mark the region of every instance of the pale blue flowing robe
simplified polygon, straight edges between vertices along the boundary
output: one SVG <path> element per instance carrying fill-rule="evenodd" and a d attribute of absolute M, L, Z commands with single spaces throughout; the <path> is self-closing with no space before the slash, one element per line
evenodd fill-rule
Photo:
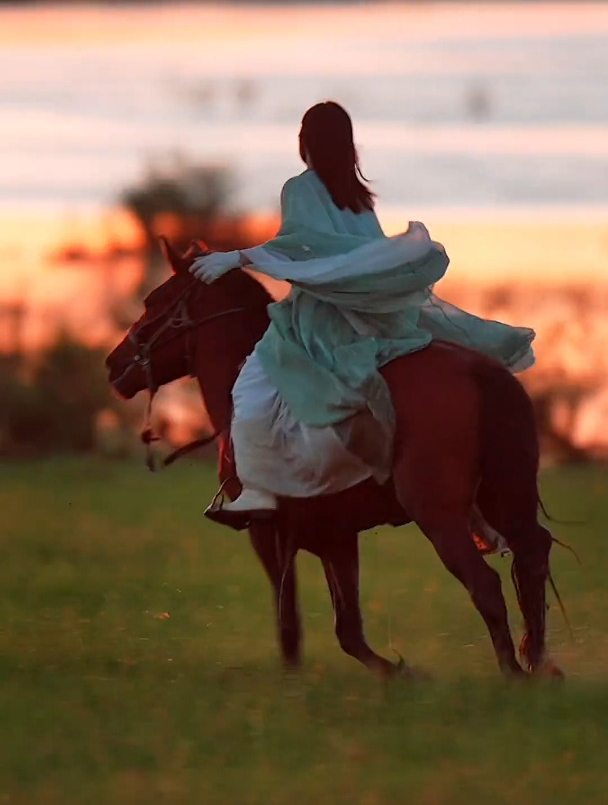
<path fill-rule="evenodd" d="M 358 214 L 338 208 L 314 170 L 308 170 L 286 182 L 281 195 L 282 225 L 276 237 L 261 246 L 242 251 L 256 269 L 276 279 L 290 281 L 293 289 L 286 299 L 270 306 L 271 325 L 255 349 L 255 357 L 292 418 L 306 428 L 332 429 L 363 411 L 373 416 L 386 446 L 379 460 L 370 463 L 369 470 L 380 482 L 388 477 L 394 418 L 390 393 L 378 369 L 395 358 L 424 348 L 434 338 L 461 344 L 496 358 L 511 370 L 533 364 L 532 330 L 481 319 L 438 299 L 431 288 L 444 274 L 450 262 L 442 245 L 432 242 L 424 226 L 416 223 L 407 234 L 386 238 L 373 210 Z M 307 495 L 330 491 L 326 477 L 322 483 L 299 484 L 299 494 Z M 278 442 L 287 445 L 288 438 L 267 440 L 276 455 Z M 288 483 L 286 489 L 271 489 L 278 494 L 296 494 Z M 251 455 L 236 464 L 256 463 Z M 258 456 L 256 476 L 265 462 Z M 257 438 L 259 451 L 264 449 L 264 438 Z M 265 464 L 270 467 L 270 453 Z"/>

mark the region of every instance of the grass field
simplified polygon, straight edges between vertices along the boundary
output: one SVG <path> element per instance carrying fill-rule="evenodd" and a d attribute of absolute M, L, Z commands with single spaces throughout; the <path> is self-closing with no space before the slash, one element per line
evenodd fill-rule
<path fill-rule="evenodd" d="M 186 461 L 158 477 L 148 474 L 140 464 L 64 459 L 0 466 L 0 509 L 2 546 L 0 620 L 0 803 L 57 805 L 226 804 L 444 805 L 478 804 L 593 805 L 608 802 L 608 468 L 548 470 L 541 479 L 545 501 L 556 517 L 586 520 L 585 525 L 555 526 L 555 533 L 578 549 L 583 568 L 566 552 L 554 549 L 554 575 L 567 605 L 575 633 L 572 640 L 555 605 L 550 609 L 550 648 L 568 675 L 566 683 L 505 684 L 499 679 L 485 629 L 463 590 L 443 569 L 415 528 L 377 530 L 362 537 L 363 600 L 370 643 L 385 654 L 392 646 L 433 675 L 433 682 L 382 684 L 340 652 L 334 637 L 329 603 L 320 567 L 312 557 L 303 555 L 299 563 L 307 659 L 300 675 L 283 675 L 279 666 L 267 583 L 244 537 L 205 523 L 200 513 L 214 486 L 213 472 L 204 464 Z M 509 562 L 492 558 L 507 586 Z M 512 624 L 519 638 L 519 617 L 512 607 Z"/>

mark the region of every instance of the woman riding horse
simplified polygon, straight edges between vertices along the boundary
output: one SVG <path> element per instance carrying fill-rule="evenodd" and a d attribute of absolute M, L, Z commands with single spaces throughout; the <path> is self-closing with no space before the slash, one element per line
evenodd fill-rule
<path fill-rule="evenodd" d="M 281 195 L 282 225 L 276 237 L 261 246 L 198 258 L 189 271 L 208 284 L 232 269 L 247 265 L 269 276 L 293 284 L 288 298 L 270 307 L 271 325 L 243 366 L 233 390 L 232 436 L 237 472 L 243 486 L 242 494 L 233 502 L 206 510 L 211 519 L 241 529 L 253 520 L 273 516 L 279 496 L 308 497 L 341 491 L 371 477 L 384 484 L 391 474 L 395 420 L 392 398 L 379 369 L 398 357 L 423 349 L 434 339 L 460 344 L 496 359 L 513 372 L 532 366 L 534 330 L 479 319 L 437 298 L 431 288 L 444 275 L 449 262 L 442 245 L 432 241 L 424 224 L 413 222 L 404 234 L 386 238 L 374 210 L 374 197 L 360 171 L 351 120 L 345 109 L 332 101 L 311 106 L 302 119 L 298 150 L 308 169 L 285 183 Z"/>

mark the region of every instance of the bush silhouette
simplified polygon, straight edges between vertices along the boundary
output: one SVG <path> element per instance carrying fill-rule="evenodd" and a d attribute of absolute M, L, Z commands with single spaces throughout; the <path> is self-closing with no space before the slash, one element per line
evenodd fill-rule
<path fill-rule="evenodd" d="M 0 392 L 2 403 L 0 414 L 0 450 L 5 453 L 45 453 L 57 451 L 89 451 L 96 447 L 96 422 L 99 412 L 114 405 L 103 367 L 104 351 L 85 346 L 66 333 L 62 333 L 38 358 L 30 367 L 7 363 L 0 367 Z"/>

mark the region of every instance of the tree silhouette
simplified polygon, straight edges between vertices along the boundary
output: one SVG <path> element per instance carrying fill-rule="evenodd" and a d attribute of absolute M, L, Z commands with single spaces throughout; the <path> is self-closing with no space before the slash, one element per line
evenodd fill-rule
<path fill-rule="evenodd" d="M 143 242 L 143 261 L 141 282 L 136 292 L 139 299 L 163 281 L 167 270 L 158 247 L 158 235 L 168 234 L 177 245 L 183 247 L 192 239 L 203 239 L 216 248 L 222 248 L 218 242 L 218 223 L 223 221 L 229 224 L 228 229 L 237 241 L 239 233 L 238 218 L 234 219 L 229 216 L 233 183 L 230 170 L 226 166 L 193 164 L 179 157 L 173 164 L 161 170 L 157 167 L 151 168 L 142 182 L 125 190 L 121 195 L 121 203 L 135 218 L 140 228 Z"/>

